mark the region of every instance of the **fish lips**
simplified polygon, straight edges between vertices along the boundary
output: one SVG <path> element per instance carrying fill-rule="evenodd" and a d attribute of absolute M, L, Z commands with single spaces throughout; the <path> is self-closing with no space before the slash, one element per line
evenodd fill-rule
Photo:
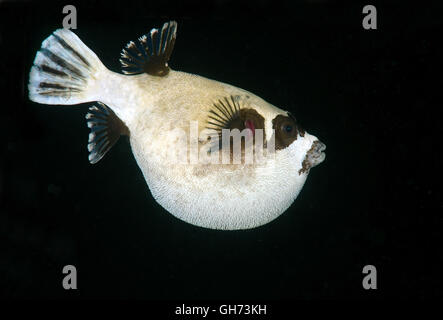
<path fill-rule="evenodd" d="M 326 155 L 324 152 L 326 148 L 325 144 L 318 140 L 317 140 L 313 142 L 311 147 L 306 154 L 306 155 L 302 163 L 302 167 L 299 171 L 299 174 L 304 173 L 308 173 L 309 169 L 316 166 L 325 160 Z"/>

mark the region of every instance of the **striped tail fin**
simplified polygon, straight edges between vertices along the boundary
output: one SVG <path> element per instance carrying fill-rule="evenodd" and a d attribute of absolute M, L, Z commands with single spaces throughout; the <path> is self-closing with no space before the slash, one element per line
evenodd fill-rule
<path fill-rule="evenodd" d="M 42 43 L 41 49 L 37 53 L 30 74 L 28 87 L 30 100 L 40 103 L 45 104 L 71 105 L 96 100 L 96 96 L 93 89 L 96 85 L 100 71 L 107 70 L 93 51 L 88 48 L 74 33 L 66 29 L 58 29 Z"/>

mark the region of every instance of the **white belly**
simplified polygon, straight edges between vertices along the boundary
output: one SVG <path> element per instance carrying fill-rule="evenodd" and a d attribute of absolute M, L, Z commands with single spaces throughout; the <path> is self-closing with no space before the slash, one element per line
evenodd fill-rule
<path fill-rule="evenodd" d="M 164 161 L 160 161 L 135 139 L 131 139 L 131 145 L 134 155 L 155 200 L 164 208 L 176 217 L 191 224 L 207 228 L 227 230 L 246 229 L 253 228 L 267 223 L 273 220 L 283 213 L 294 201 L 305 183 L 308 174 L 299 174 L 295 166 L 290 170 L 286 170 L 287 166 L 274 166 L 276 159 L 269 161 L 263 166 L 245 167 L 233 169 L 232 165 L 214 165 L 206 168 L 201 165 L 180 164 L 171 165 Z M 281 174 L 287 176 L 282 180 Z M 276 173 L 272 174 L 273 169 Z"/>

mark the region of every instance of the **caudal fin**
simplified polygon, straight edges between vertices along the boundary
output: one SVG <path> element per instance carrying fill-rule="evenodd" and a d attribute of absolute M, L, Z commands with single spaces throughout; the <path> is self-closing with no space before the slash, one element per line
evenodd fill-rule
<path fill-rule="evenodd" d="M 97 81 L 98 72 L 106 69 L 94 52 L 87 47 L 74 33 L 66 29 L 58 29 L 42 43 L 41 49 L 37 53 L 30 74 L 28 89 L 29 89 L 29 97 L 32 101 L 44 104 L 51 104 L 68 105 L 82 103 L 96 100 L 92 89 Z"/>

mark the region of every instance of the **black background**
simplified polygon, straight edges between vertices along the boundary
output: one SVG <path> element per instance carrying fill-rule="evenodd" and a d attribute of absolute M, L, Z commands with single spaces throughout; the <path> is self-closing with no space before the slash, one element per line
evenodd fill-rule
<path fill-rule="evenodd" d="M 443 207 L 438 179 L 443 158 L 440 143 L 442 130 L 437 111 L 441 106 L 442 26 L 441 11 L 433 3 L 393 1 L 371 2 L 378 8 L 378 30 L 362 29 L 362 6 L 369 3 L 321 1 L 296 1 L 284 3 L 263 0 L 246 2 L 220 0 L 212 2 L 189 1 L 185 3 L 141 1 L 105 2 L 25 2 L 1 4 L 1 97 L 0 220 L 0 293 L 2 297 L 101 298 L 143 298 L 159 300 L 220 299 L 333 299 L 442 298 L 441 271 L 442 257 L 440 244 Z M 88 132 L 84 116 L 90 104 L 71 106 L 47 106 L 30 102 L 27 97 L 28 73 L 41 42 L 63 23 L 62 7 L 67 4 L 75 4 L 78 16 L 77 34 L 112 71 L 120 72 L 119 53 L 126 43 L 171 19 L 178 21 L 178 35 L 170 65 L 173 69 L 197 74 L 241 87 L 294 114 L 306 130 L 320 138 L 327 146 L 325 162 L 313 169 L 299 197 L 283 215 L 269 224 L 252 230 L 227 232 L 198 228 L 174 218 L 154 201 L 132 154 L 127 140 L 123 139 L 96 165 L 89 165 L 86 148 Z M 65 291 L 62 286 L 62 267 L 69 264 L 76 265 L 78 273 L 78 290 Z M 376 265 L 378 273 L 378 290 L 365 291 L 362 287 L 362 269 L 367 264 Z"/>

